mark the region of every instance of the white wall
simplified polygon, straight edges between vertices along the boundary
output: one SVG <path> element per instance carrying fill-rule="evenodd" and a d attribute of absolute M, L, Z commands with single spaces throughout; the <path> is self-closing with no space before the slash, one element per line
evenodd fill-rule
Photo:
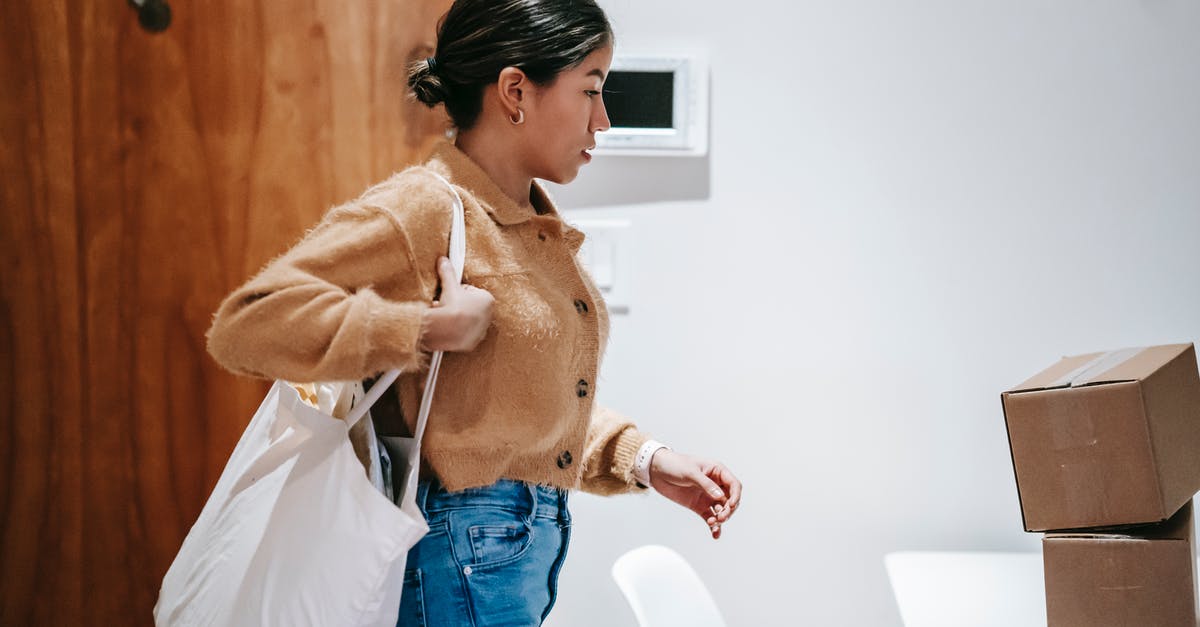
<path fill-rule="evenodd" d="M 704 523 L 659 497 L 573 498 L 576 528 L 552 625 L 563 627 L 633 625 L 633 618 L 607 572 L 619 553 L 644 543 L 665 543 L 685 553 L 708 583 L 731 625 L 900 625 L 882 563 L 883 553 L 900 549 L 1038 550 L 1038 537 L 1022 531 L 998 393 L 1064 354 L 1200 338 L 1200 4 L 1179 0 L 1027 2 L 840 0 L 836 2 L 606 0 L 621 51 L 704 49 L 712 56 L 711 156 L 684 164 L 609 157 L 597 159 L 574 184 L 555 193 L 571 218 L 623 217 L 633 222 L 636 275 L 631 316 L 616 319 L 599 398 L 636 417 L 645 430 L 683 450 L 719 457 L 747 484 L 744 506 L 718 543 L 708 539 Z M 654 183 L 655 171 L 691 173 L 686 182 Z M 639 206 L 586 208 L 611 201 L 615 189 L 621 201 L 646 200 Z"/>

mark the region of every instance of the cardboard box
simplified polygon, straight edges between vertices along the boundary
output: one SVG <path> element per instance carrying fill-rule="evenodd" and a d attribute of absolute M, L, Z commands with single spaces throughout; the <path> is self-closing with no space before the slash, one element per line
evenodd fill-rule
<path fill-rule="evenodd" d="M 1123 350 L 1066 358 L 1001 396 L 1025 529 L 1029 532 L 1148 524 L 1164 521 L 1200 490 L 1200 386 L 1194 346 L 1189 344 Z"/>
<path fill-rule="evenodd" d="M 1098 534 L 1047 534 L 1043 540 L 1043 549 L 1048 627 L 1197 627 L 1196 586 L 1196 566 L 1193 537 L 1192 504 L 1188 504 L 1165 523 L 1149 528 L 1134 528 L 1124 535 Z"/>

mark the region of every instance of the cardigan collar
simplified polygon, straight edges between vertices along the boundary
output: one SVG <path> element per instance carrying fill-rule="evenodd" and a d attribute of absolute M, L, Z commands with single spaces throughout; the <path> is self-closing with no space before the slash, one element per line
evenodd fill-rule
<path fill-rule="evenodd" d="M 531 202 L 536 211 L 521 207 L 510 197 L 502 191 L 485 171 L 467 155 L 449 141 L 439 142 L 432 155 L 429 165 L 442 172 L 448 179 L 470 191 L 479 203 L 496 222 L 505 226 L 523 223 L 538 215 L 558 217 L 558 213 L 542 186 L 535 181 L 532 185 L 530 196 Z"/>

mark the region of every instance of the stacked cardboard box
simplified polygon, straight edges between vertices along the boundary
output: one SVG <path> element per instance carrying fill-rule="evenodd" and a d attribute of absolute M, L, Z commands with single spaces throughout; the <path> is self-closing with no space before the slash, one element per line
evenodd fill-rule
<path fill-rule="evenodd" d="M 1043 548 L 1049 627 L 1176 626 L 1197 627 L 1195 556 L 1191 499 L 1200 489 L 1200 380 L 1193 344 L 1130 349 L 1066 358 L 1001 396 L 1025 530 L 1045 533 Z"/>

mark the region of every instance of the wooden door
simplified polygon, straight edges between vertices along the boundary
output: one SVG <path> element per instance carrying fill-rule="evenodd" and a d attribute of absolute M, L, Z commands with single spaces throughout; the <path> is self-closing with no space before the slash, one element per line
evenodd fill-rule
<path fill-rule="evenodd" d="M 367 185 L 421 158 L 445 127 L 444 115 L 407 99 L 406 63 L 427 56 L 447 0 L 383 0 L 376 2 L 233 0 L 174 1 L 172 25 L 162 34 L 144 32 L 125 0 L 5 0 L 0 3 L 0 386 L 0 422 L 0 625 L 149 625 L 159 583 L 267 386 L 222 372 L 205 352 L 204 333 L 220 298 L 297 239 L 330 206 L 354 196 Z"/>

